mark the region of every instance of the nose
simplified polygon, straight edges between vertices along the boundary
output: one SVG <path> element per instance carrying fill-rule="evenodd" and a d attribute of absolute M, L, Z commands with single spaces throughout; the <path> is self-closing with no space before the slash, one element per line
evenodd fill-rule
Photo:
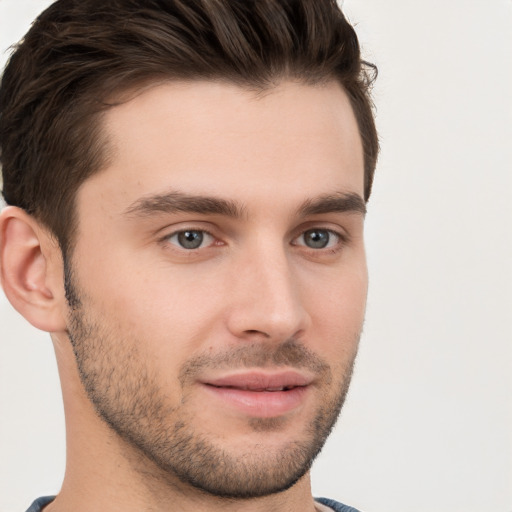
<path fill-rule="evenodd" d="M 298 339 L 310 325 L 310 318 L 305 306 L 303 298 L 305 290 L 301 289 L 301 283 L 285 249 L 267 246 L 253 250 L 238 262 L 235 278 L 231 281 L 230 292 L 231 298 L 227 321 L 229 331 L 237 338 L 249 341 L 263 340 L 282 342 L 293 338 Z"/>

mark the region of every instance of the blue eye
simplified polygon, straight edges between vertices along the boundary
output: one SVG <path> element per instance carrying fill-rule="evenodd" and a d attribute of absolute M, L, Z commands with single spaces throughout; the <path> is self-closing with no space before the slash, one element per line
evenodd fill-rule
<path fill-rule="evenodd" d="M 177 232 L 170 236 L 168 239 L 170 242 L 184 249 L 191 250 L 198 249 L 205 245 L 203 244 L 211 245 L 213 238 L 209 233 L 201 230 L 190 230 L 185 230 Z"/>
<path fill-rule="evenodd" d="M 303 233 L 298 237 L 298 241 L 297 245 L 303 245 L 313 249 L 322 249 L 334 247 L 338 244 L 340 240 L 340 236 L 332 231 L 325 229 L 320 229 L 316 228 L 314 229 L 308 230 Z"/>

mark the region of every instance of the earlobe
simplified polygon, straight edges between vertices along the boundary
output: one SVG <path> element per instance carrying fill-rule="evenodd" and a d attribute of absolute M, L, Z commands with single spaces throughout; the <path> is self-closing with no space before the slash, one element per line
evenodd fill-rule
<path fill-rule="evenodd" d="M 42 228 L 38 222 L 23 210 L 16 207 L 6 207 L 0 215 L 0 276 L 3 288 L 7 297 L 16 310 L 21 314 L 33 325 L 42 330 L 50 332 L 57 332 L 65 329 L 65 302 L 62 276 L 60 251 L 57 244 L 50 237 L 46 229 Z"/>

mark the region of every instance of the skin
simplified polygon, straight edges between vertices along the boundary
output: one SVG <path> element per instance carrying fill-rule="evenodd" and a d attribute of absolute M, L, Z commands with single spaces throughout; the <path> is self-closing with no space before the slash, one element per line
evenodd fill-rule
<path fill-rule="evenodd" d="M 314 511 L 308 466 L 332 426 L 347 389 L 364 317 L 367 281 L 363 234 L 363 155 L 356 122 L 345 93 L 335 82 L 314 86 L 285 82 L 261 94 L 224 83 L 195 82 L 157 84 L 105 113 L 104 132 L 113 150 L 108 167 L 86 181 L 75 196 L 79 222 L 76 242 L 69 265 L 72 270 L 67 292 L 73 308 L 66 302 L 62 258 L 54 240 L 38 222 L 17 208 L 7 208 L 1 215 L 2 284 L 13 305 L 33 324 L 52 333 L 62 385 L 66 417 L 68 462 L 60 496 L 44 511 L 162 511 L 167 510 Z M 222 377 L 256 371 L 266 376 L 285 371 L 297 372 L 309 381 L 296 405 L 283 412 L 241 409 L 204 384 Z M 187 440 L 190 449 L 179 468 L 204 445 L 225 463 L 226 471 L 203 471 L 203 480 L 210 474 L 221 474 L 229 494 L 245 485 L 253 489 L 253 499 L 214 496 L 215 481 L 202 490 L 171 469 L 177 446 L 167 449 L 173 440 Z M 192 250 L 179 245 L 185 229 L 203 237 L 203 244 Z M 190 206 L 190 196 L 214 199 L 214 212 Z M 327 247 L 308 246 L 316 233 L 328 239 Z M 259 496 L 247 475 L 260 475 Z M 301 463 L 297 446 L 310 448 Z M 209 468 L 205 454 L 197 466 Z M 271 490 L 270 482 L 278 482 L 281 488 Z"/>

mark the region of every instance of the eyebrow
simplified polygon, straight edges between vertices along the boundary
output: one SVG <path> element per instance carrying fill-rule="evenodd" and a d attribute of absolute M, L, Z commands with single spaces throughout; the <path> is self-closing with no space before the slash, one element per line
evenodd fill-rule
<path fill-rule="evenodd" d="M 124 212 L 126 216 L 145 217 L 160 213 L 170 214 L 175 213 L 193 213 L 207 215 L 220 215 L 238 219 L 244 217 L 247 209 L 240 202 L 210 196 L 192 195 L 176 191 L 143 197 L 135 201 Z M 358 213 L 364 216 L 366 212 L 366 206 L 364 201 L 358 194 L 350 192 L 340 192 L 332 194 L 326 194 L 313 199 L 306 200 L 297 210 L 299 216 L 304 217 L 329 213 Z"/>
<path fill-rule="evenodd" d="M 236 201 L 207 196 L 195 195 L 174 191 L 173 192 L 143 197 L 134 202 L 126 209 L 124 213 L 129 216 L 144 217 L 153 215 L 157 213 L 194 213 L 208 215 L 220 215 L 235 218 L 240 218 L 244 216 L 245 208 Z"/>
<path fill-rule="evenodd" d="M 339 192 L 339 193 L 323 195 L 317 198 L 305 201 L 300 207 L 298 211 L 300 215 L 305 217 L 314 215 L 330 213 L 357 213 L 365 216 L 367 210 L 365 202 L 361 196 L 352 192 Z"/>

